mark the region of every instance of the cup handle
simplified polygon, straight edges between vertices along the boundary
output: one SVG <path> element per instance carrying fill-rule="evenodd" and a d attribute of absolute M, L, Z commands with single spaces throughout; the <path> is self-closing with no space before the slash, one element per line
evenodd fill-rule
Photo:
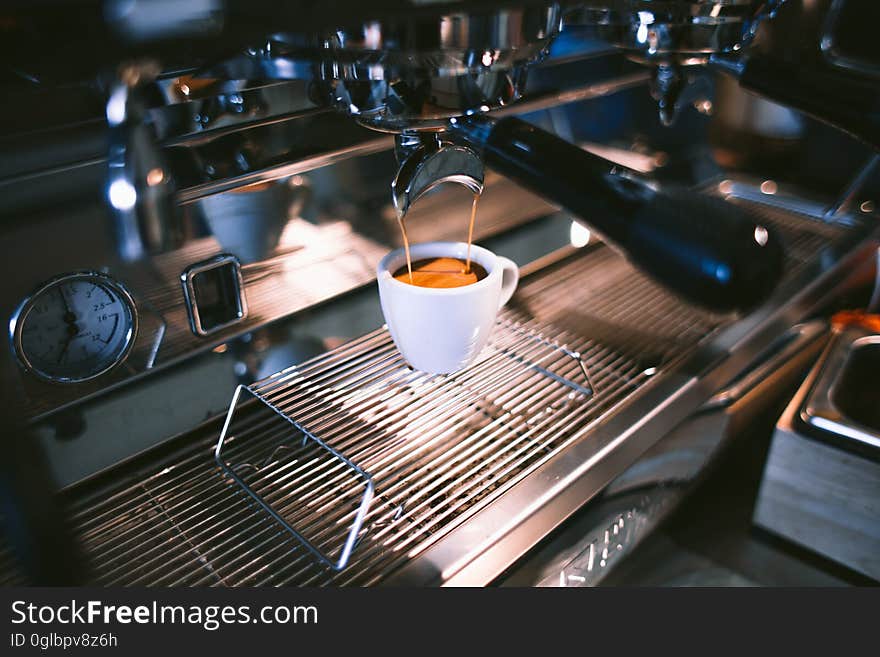
<path fill-rule="evenodd" d="M 509 301 L 516 289 L 519 279 L 519 268 L 515 262 L 507 258 L 498 255 L 497 257 L 502 269 L 502 277 L 501 292 L 499 304 L 499 309 L 505 305 Z"/>

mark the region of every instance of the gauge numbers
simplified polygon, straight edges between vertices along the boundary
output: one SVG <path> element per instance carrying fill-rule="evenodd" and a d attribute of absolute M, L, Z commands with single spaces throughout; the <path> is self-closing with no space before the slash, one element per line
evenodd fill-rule
<path fill-rule="evenodd" d="M 45 284 L 33 295 L 22 303 L 11 324 L 11 335 L 16 353 L 24 368 L 38 377 L 54 382 L 73 383 L 88 380 L 105 373 L 124 359 L 133 343 L 136 332 L 136 314 L 131 296 L 119 283 L 105 275 L 97 273 L 74 273 L 62 276 Z"/>

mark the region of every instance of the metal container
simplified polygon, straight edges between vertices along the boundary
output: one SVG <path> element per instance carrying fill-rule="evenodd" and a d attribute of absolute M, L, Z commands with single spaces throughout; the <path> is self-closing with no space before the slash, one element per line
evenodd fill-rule
<path fill-rule="evenodd" d="M 880 350 L 880 336 L 858 326 L 850 326 L 838 331 L 777 424 L 754 514 L 754 521 L 758 526 L 875 579 L 880 579 L 880 429 L 877 412 L 880 392 L 877 364 Z"/>

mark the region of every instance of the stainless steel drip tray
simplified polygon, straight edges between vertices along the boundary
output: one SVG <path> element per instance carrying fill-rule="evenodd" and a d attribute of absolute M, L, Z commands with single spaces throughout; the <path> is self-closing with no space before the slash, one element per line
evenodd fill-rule
<path fill-rule="evenodd" d="M 825 355 L 822 368 L 814 386 L 801 411 L 801 419 L 821 431 L 851 439 L 867 447 L 880 449 L 880 380 L 877 374 L 880 370 L 880 335 L 859 326 L 849 326 L 836 334 Z"/>
<path fill-rule="evenodd" d="M 488 346 L 470 368 L 449 376 L 428 376 L 408 368 L 383 328 L 247 387 L 256 400 L 236 399 L 227 424 L 220 468 L 210 456 L 217 437 L 104 501 L 82 504 L 76 520 L 100 584 L 366 584 L 381 583 L 506 495 L 539 467 L 565 451 L 585 431 L 611 415 L 727 319 L 686 306 L 643 277 L 607 247 L 597 245 L 526 275 L 512 305 L 502 313 Z"/>
<path fill-rule="evenodd" d="M 431 377 L 407 369 L 382 329 L 251 386 L 266 401 L 242 405 L 230 421 L 222 458 L 277 515 L 271 515 L 213 459 L 219 426 L 182 438 L 181 451 L 140 461 L 134 473 L 96 493 L 70 491 L 73 525 L 90 563 L 94 582 L 106 585 L 169 585 L 484 584 L 491 581 L 750 363 L 767 345 L 810 312 L 850 271 L 872 257 L 864 228 L 834 226 L 778 209 L 753 207 L 787 239 L 789 274 L 772 301 L 745 318 L 712 315 L 685 304 L 634 270 L 624 259 L 602 244 L 571 250 L 530 267 L 478 363 L 455 375 Z M 363 472 L 370 478 L 369 504 L 356 524 L 366 493 Z M 340 571 L 338 557 L 348 545 L 351 554 Z M 300 536 L 284 530 L 283 521 Z"/>

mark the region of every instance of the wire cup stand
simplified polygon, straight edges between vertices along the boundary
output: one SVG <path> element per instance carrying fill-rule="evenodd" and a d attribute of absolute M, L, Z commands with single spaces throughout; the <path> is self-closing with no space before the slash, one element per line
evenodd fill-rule
<path fill-rule="evenodd" d="M 372 398 L 388 405 L 403 388 L 419 397 L 418 387 L 438 378 L 452 383 L 468 376 L 468 370 L 482 362 L 542 375 L 549 383 L 570 390 L 567 398 L 592 399 L 596 391 L 582 355 L 545 336 L 545 326 L 533 321 L 519 321 L 501 316 L 488 346 L 475 364 L 455 374 L 435 376 L 413 371 L 396 351 L 384 326 L 371 338 L 378 346 L 374 358 L 362 358 L 342 366 L 352 372 L 351 385 L 324 385 L 341 366 L 330 356 L 324 364 L 321 357 L 300 366 L 293 366 L 254 383 L 236 387 L 214 454 L 217 465 L 267 514 L 323 564 L 336 571 L 344 569 L 370 529 L 363 527 L 376 493 L 373 475 L 316 433 L 330 435 L 343 429 L 366 432 L 374 429 L 367 418 L 351 416 L 338 420 L 338 413 L 351 399 Z M 251 436 L 255 443 L 270 433 L 283 437 L 279 445 L 259 455 L 247 446 Z M 475 398 L 498 387 L 497 382 L 490 387 L 468 388 Z M 574 380 L 569 368 L 558 364 L 572 361 L 582 383 Z M 388 369 L 393 372 L 374 379 L 366 373 L 383 368 Z M 420 404 L 441 403 L 428 396 Z M 320 432 L 305 425 L 313 422 L 321 427 Z M 285 508 L 275 508 L 274 500 Z M 326 518 L 337 516 L 331 523 Z"/>
<path fill-rule="evenodd" d="M 373 481 L 370 475 L 279 409 L 268 399 L 256 391 L 257 385 L 289 373 L 289 369 L 249 386 L 239 385 L 236 389 L 223 427 L 214 452 L 215 461 L 258 505 L 314 555 L 318 560 L 335 570 L 343 570 L 348 563 L 374 495 Z M 321 450 L 326 452 L 327 458 L 338 461 L 341 466 L 348 469 L 355 480 L 355 486 L 363 485 L 363 494 L 358 504 L 354 519 L 337 554 L 329 554 L 306 536 L 304 532 L 299 531 L 269 504 L 264 497 L 246 482 L 240 471 L 244 468 L 251 468 L 258 471 L 263 468 L 248 462 L 236 467 L 227 462 L 223 455 L 223 450 L 230 435 L 232 420 L 243 394 L 250 396 L 266 405 L 280 418 L 291 425 L 294 433 L 298 432 L 303 435 L 301 447 L 306 447 L 309 440 Z M 277 454 L 280 448 L 276 448 L 267 461 L 267 466 Z"/>

